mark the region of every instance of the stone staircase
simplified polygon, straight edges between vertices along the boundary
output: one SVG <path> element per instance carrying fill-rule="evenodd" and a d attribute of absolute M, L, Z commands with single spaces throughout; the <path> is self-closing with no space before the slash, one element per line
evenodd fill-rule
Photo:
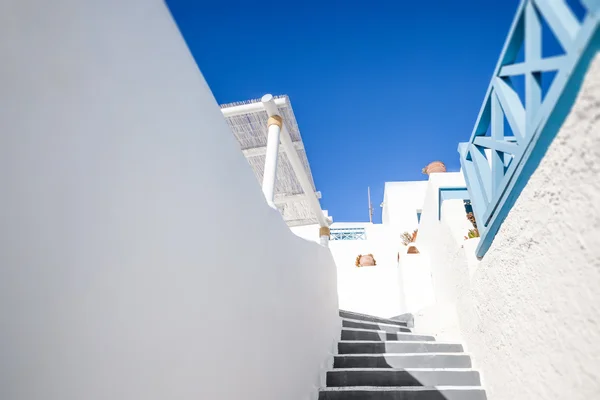
<path fill-rule="evenodd" d="M 479 373 L 471 368 L 471 361 L 469 355 L 464 353 L 461 344 L 436 342 L 433 336 L 412 333 L 406 322 L 387 319 L 344 311 L 339 311 L 342 322 L 341 340 L 338 344 L 338 353 L 335 357 L 333 369 L 327 372 L 326 387 L 320 389 L 318 400 L 486 400 L 486 395 L 481 385 Z"/>

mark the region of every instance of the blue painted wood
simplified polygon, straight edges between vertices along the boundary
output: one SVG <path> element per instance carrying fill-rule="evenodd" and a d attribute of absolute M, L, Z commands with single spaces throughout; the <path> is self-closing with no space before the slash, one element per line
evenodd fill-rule
<path fill-rule="evenodd" d="M 538 9 L 556 36 L 564 50 L 571 48 L 577 35 L 579 28 L 579 24 L 575 16 L 569 6 L 564 1 L 558 0 L 535 0 L 535 3 Z"/>
<path fill-rule="evenodd" d="M 525 126 L 525 110 L 521 102 L 517 93 L 500 77 L 496 77 L 494 83 L 495 92 L 497 95 L 505 115 L 518 142 L 523 142 L 526 137 Z"/>
<path fill-rule="evenodd" d="M 491 200 L 492 194 L 492 187 L 491 172 L 490 168 L 489 163 L 485 155 L 483 148 L 472 143 L 469 149 L 469 153 L 474 163 L 477 173 L 477 177 L 478 183 L 483 190 L 483 196 L 487 204 Z"/>
<path fill-rule="evenodd" d="M 512 160 L 517 162 L 512 162 L 505 170 L 504 178 L 503 177 L 496 193 L 489 203 L 489 206 L 483 214 L 483 217 L 479 220 L 482 221 L 482 225 L 487 226 L 495 215 L 498 206 L 500 201 L 505 194 L 508 187 L 508 185 L 513 178 L 513 175 L 518 165 L 519 156 Z"/>
<path fill-rule="evenodd" d="M 539 61 L 542 57 L 542 28 L 540 20 L 534 5 L 531 2 L 527 4 L 525 12 L 525 59 L 528 64 L 532 65 Z M 526 125 L 531 125 L 535 116 L 536 116 L 541 105 L 542 99 L 541 77 L 540 73 L 532 69 L 525 74 L 525 97 Z M 530 127 L 526 127 L 526 132 L 531 132 Z"/>
<path fill-rule="evenodd" d="M 567 57 L 564 55 L 555 56 L 536 60 L 528 60 L 530 61 L 514 64 L 504 65 L 500 71 L 499 76 L 504 77 L 518 75 L 522 75 L 528 72 L 544 72 L 557 70 L 561 68 Z"/>
<path fill-rule="evenodd" d="M 582 0 L 583 5 L 585 6 L 590 13 L 600 13 L 600 1 L 596 0 Z"/>
<path fill-rule="evenodd" d="M 481 187 L 475 182 L 476 176 L 476 171 L 473 162 L 467 158 L 469 143 L 461 143 L 459 146 L 459 152 L 461 155 L 460 160 L 463 173 L 465 180 L 471 199 L 471 203 L 475 216 L 477 220 L 483 220 L 483 217 L 488 205 L 483 196 Z"/>
<path fill-rule="evenodd" d="M 515 142 L 510 141 L 506 141 L 502 139 L 498 140 L 494 140 L 493 138 L 481 136 L 475 137 L 474 143 L 475 145 L 502 152 L 513 154 L 517 154 L 519 152 L 519 148 Z M 503 124 L 502 114 L 500 114 L 498 120 L 499 118 L 499 123 Z M 492 114 L 492 118 L 494 118 L 494 114 Z"/>
<path fill-rule="evenodd" d="M 486 147 L 493 149 L 492 154 L 492 196 L 496 196 L 500 189 L 500 185 L 505 174 L 503 153 L 507 152 L 513 154 L 517 152 L 517 145 L 514 143 L 504 141 L 504 119 L 500 103 L 495 93 L 492 96 L 492 113 L 491 130 L 492 137 L 490 141 L 494 142 Z M 481 140 L 485 138 L 475 138 L 475 144 L 482 145 Z M 499 144 L 501 144 L 514 147 L 514 149 L 498 147 Z M 476 142 L 479 139 L 480 143 Z"/>
<path fill-rule="evenodd" d="M 514 173 L 515 179 L 510 180 L 507 185 L 504 196 L 499 199 L 496 207 L 497 211 L 489 220 L 485 232 L 476 251 L 478 256 L 482 257 L 487 251 L 491 245 L 495 235 L 529 179 L 541 161 L 552 141 L 558 132 L 570 110 L 577 95 L 590 62 L 593 57 L 600 49 L 600 33 L 598 29 L 598 19 L 595 23 L 595 31 L 590 40 L 583 38 L 575 44 L 580 43 L 586 50 L 578 57 L 574 57 L 578 62 L 570 69 L 571 75 L 565 74 L 560 82 L 555 82 L 561 89 L 554 99 L 546 99 L 545 103 L 549 100 L 554 100 L 553 105 L 540 112 L 540 117 L 538 121 L 543 127 L 533 139 L 523 156 L 524 162 L 518 163 Z M 584 24 L 586 31 L 592 30 L 592 22 L 590 18 L 588 25 Z"/>
<path fill-rule="evenodd" d="M 459 146 L 462 168 L 481 236 L 477 256 L 483 256 L 491 244 L 496 233 L 563 123 L 575 99 L 590 61 L 600 49 L 600 8 L 589 2 L 585 4 L 589 11 L 580 25 L 564 0 L 522 0 L 514 19 L 469 141 Z M 541 18 L 547 23 L 565 49 L 567 55 L 543 58 L 541 50 L 542 37 Z M 502 76 L 525 75 L 525 107 L 521 102 L 517 94 Z M 541 96 L 540 71 L 556 70 L 557 74 L 543 101 Z M 516 53 L 523 44 L 525 48 L 525 62 L 514 65 Z M 515 137 L 504 137 L 504 116 L 508 120 Z M 491 169 L 484 154 L 486 150 L 491 152 Z M 600 0 L 589 0 L 599 4 Z"/>
<path fill-rule="evenodd" d="M 459 143 L 457 151 L 458 151 L 461 158 L 461 159 L 466 157 L 466 154 L 468 150 L 469 144 L 470 143 L 466 143 L 462 142 L 464 143 Z"/>
<path fill-rule="evenodd" d="M 496 77 L 503 66 L 509 64 L 513 64 L 517 57 L 522 43 L 524 32 L 524 18 L 522 18 L 523 11 L 526 4 L 526 0 L 522 0 L 518 7 L 515 18 L 511 26 L 499 60 L 495 68 L 493 76 Z M 491 115 L 490 111 L 491 103 L 489 100 L 493 87 L 494 79 L 489 84 L 482 106 L 480 110 L 473 130 L 470 138 L 470 142 L 478 135 L 486 131 L 489 124 Z"/>

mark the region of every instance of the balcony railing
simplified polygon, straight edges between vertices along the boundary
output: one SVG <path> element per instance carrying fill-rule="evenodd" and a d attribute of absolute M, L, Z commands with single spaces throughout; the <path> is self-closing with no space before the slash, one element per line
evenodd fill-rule
<path fill-rule="evenodd" d="M 332 228 L 331 233 L 330 240 L 333 241 L 346 240 L 344 241 L 351 240 L 366 240 L 366 232 L 365 228 Z"/>
<path fill-rule="evenodd" d="M 580 0 L 578 16 L 564 0 L 523 0 L 519 6 L 491 81 L 469 141 L 459 145 L 461 163 L 481 237 L 477 255 L 482 257 L 490 246 L 497 231 L 562 125 L 574 102 L 590 62 L 600 48 L 600 0 Z M 544 56 L 542 39 L 555 40 L 563 51 L 558 55 Z M 548 84 L 542 76 L 554 73 L 554 79 Z M 518 60 L 522 55 L 525 60 Z"/>

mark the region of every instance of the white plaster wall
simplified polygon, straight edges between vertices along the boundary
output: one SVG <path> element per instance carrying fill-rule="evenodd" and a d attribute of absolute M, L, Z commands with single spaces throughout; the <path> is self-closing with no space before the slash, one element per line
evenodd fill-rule
<path fill-rule="evenodd" d="M 385 225 L 392 225 L 396 226 L 403 231 L 412 231 L 418 226 L 417 215 L 417 210 L 422 208 L 428 184 L 428 181 L 409 181 L 405 182 L 385 182 L 384 197 L 382 213 L 382 223 Z"/>
<path fill-rule="evenodd" d="M 464 295 L 468 298 L 461 310 L 461 322 L 468 344 L 485 376 L 489 399 L 537 400 L 550 399 L 586 400 L 600 398 L 600 217 L 600 179 L 600 58 L 598 54 L 590 67 L 576 103 L 556 138 L 504 222 L 491 247 L 474 273 L 471 290 Z"/>
<path fill-rule="evenodd" d="M 416 314 L 422 323 L 415 328 L 422 327 L 444 335 L 457 336 L 458 324 L 455 311 L 452 319 L 446 317 L 440 326 L 439 310 L 432 311 L 435 304 L 434 276 L 439 286 L 455 295 L 455 288 L 447 276 L 451 268 L 445 264 L 448 252 L 456 251 L 457 242 L 461 245 L 470 224 L 466 218 L 462 200 L 449 200 L 443 204 L 443 221 L 438 220 L 439 187 L 466 187 L 462 173 L 432 173 L 428 181 L 400 182 L 386 182 L 384 196 L 383 224 L 357 223 L 333 223 L 330 228 L 363 227 L 367 232 L 367 241 L 330 241 L 329 246 L 337 266 L 340 308 L 386 317 L 390 317 L 410 312 Z M 416 245 L 422 253 L 418 255 L 407 255 L 405 246 L 401 245 L 400 234 L 405 231 L 411 232 L 419 226 L 419 232 Z M 294 233 L 308 240 L 319 241 L 317 225 L 290 228 Z M 378 265 L 373 268 L 355 268 L 356 255 L 374 253 Z M 438 235 L 447 233 L 439 230 L 442 224 L 450 227 L 448 231 L 452 236 L 450 245 L 439 240 Z M 443 273 L 433 274 L 433 263 L 441 264 Z M 416 209 L 422 209 L 421 225 L 417 221 Z"/>
<path fill-rule="evenodd" d="M 405 311 L 402 289 L 399 283 L 399 272 L 397 267 L 391 266 L 378 265 L 373 267 L 349 268 L 342 268 L 338 269 L 338 288 L 340 308 L 346 310 L 389 318 L 403 314 Z"/>
<path fill-rule="evenodd" d="M 464 236 L 470 225 L 469 221 L 465 217 L 465 212 L 462 200 L 447 200 L 442 203 L 442 214 L 443 222 L 439 217 L 439 188 L 466 188 L 463 174 L 459 172 L 449 173 L 435 173 L 431 174 L 427 185 L 423 202 L 421 219 L 417 241 L 420 247 L 418 248 L 433 253 L 437 253 L 440 231 L 440 227 L 444 224 L 449 227 L 451 234 L 455 241 Z M 448 204 L 452 204 L 451 208 Z"/>
<path fill-rule="evenodd" d="M 0 184 L 2 191 L 0 218 L 0 394 L 2 400 L 227 399 L 314 399 L 323 368 L 339 335 L 335 265 L 328 250 L 293 236 L 277 212 L 267 206 L 250 168 L 228 128 L 215 101 L 166 8 L 161 0 L 56 0 L 0 1 Z"/>
<path fill-rule="evenodd" d="M 445 200 L 441 206 L 441 219 L 439 215 L 439 187 L 466 187 L 462 173 L 435 173 L 430 176 L 423 204 L 423 208 L 416 245 L 420 252 L 421 273 L 406 280 L 410 286 L 412 280 L 419 290 L 407 293 L 407 304 L 418 304 L 412 311 L 415 315 L 415 329 L 420 332 L 427 332 L 435 335 L 441 340 L 462 341 L 457 312 L 458 292 L 465 284 L 464 279 L 468 277 L 468 268 L 465 260 L 464 237 L 472 226 L 466 217 L 463 200 Z M 433 293 L 425 296 L 424 293 Z"/>
<path fill-rule="evenodd" d="M 365 228 L 367 240 L 341 241 L 329 241 L 329 247 L 337 267 L 339 304 L 341 309 L 374 315 L 389 318 L 405 313 L 406 309 L 397 259 L 400 248 L 400 231 L 392 226 L 360 222 L 346 223 L 332 223 L 331 228 Z M 319 229 L 317 225 L 291 227 L 292 232 L 307 240 L 318 241 L 318 233 Z M 370 254 L 374 255 L 377 265 L 373 267 L 356 268 L 355 264 L 356 258 L 359 254 Z"/>
<path fill-rule="evenodd" d="M 429 258 L 423 254 L 406 254 L 403 252 L 400 256 L 400 264 L 399 262 L 400 274 L 399 278 L 405 301 L 405 312 L 415 314 L 419 313 L 420 310 L 432 304 L 434 300 L 433 288 L 429 263 Z"/>
<path fill-rule="evenodd" d="M 397 265 L 397 257 L 400 233 L 395 229 L 379 224 L 366 224 L 367 241 L 330 241 L 330 248 L 337 265 L 338 289 L 340 308 L 383 317 L 393 317 L 404 313 L 404 299 L 399 280 L 399 271 Z M 377 262 L 376 266 L 359 268 L 355 266 L 356 257 L 360 254 L 368 254 L 373 253 Z"/>

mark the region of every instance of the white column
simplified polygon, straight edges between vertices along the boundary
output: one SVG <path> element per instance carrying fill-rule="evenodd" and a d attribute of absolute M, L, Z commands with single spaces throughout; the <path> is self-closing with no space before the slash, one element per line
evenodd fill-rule
<path fill-rule="evenodd" d="M 330 228 L 328 227 L 319 227 L 320 244 L 325 247 L 328 247 L 328 243 L 330 238 Z"/>
<path fill-rule="evenodd" d="M 262 187 L 263 192 L 268 204 L 273 208 L 276 208 L 274 201 L 274 194 L 277 171 L 277 166 L 279 151 L 280 134 L 282 123 L 282 119 L 279 115 L 269 116 L 268 123 L 268 128 L 267 145 L 265 159 Z"/>

